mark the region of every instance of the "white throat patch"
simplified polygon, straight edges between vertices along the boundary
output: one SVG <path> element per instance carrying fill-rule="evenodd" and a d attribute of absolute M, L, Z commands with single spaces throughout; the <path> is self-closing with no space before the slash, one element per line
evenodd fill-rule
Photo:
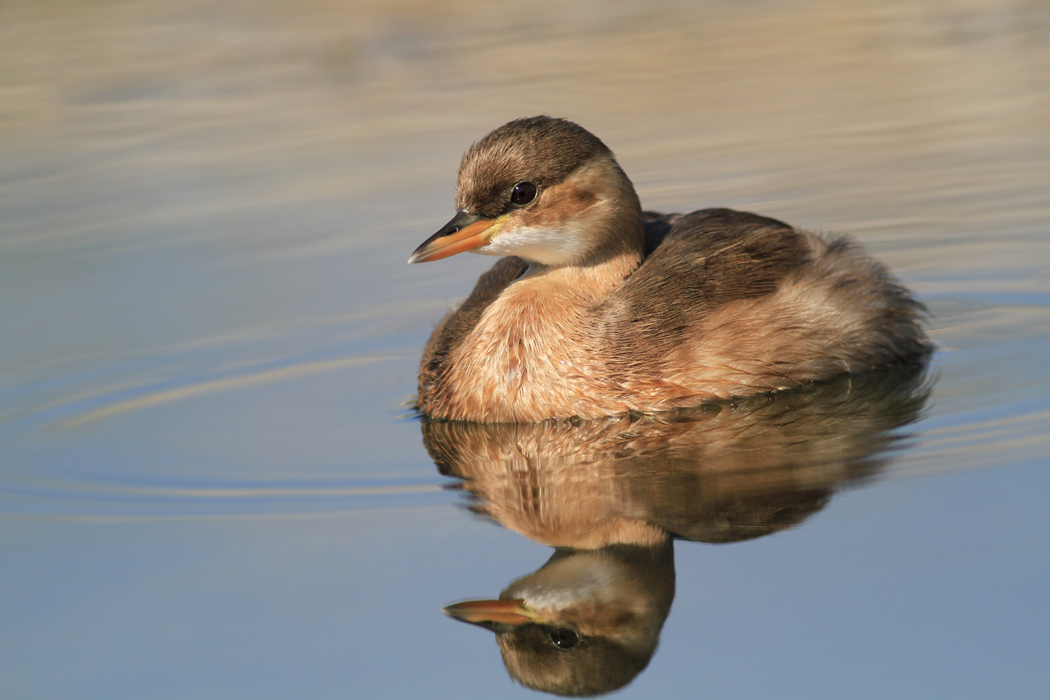
<path fill-rule="evenodd" d="M 581 260 L 588 254 L 593 243 L 584 226 L 579 222 L 569 221 L 558 227 L 530 227 L 524 226 L 513 228 L 503 227 L 489 244 L 471 251 L 478 254 L 496 256 L 514 255 L 531 262 L 535 262 L 548 266 L 557 266 L 566 265 Z"/>

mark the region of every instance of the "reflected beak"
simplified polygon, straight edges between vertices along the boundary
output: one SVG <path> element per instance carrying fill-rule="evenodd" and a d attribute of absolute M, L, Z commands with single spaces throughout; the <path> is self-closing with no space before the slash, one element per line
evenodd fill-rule
<path fill-rule="evenodd" d="M 502 223 L 503 216 L 493 220 L 485 219 L 461 209 L 456 216 L 415 250 L 408 260 L 408 264 L 438 260 L 481 247 L 488 244 L 499 228 L 496 224 Z"/>
<path fill-rule="evenodd" d="M 509 600 L 482 600 L 468 601 L 448 606 L 442 609 L 443 613 L 457 620 L 484 627 L 497 632 L 503 632 L 515 627 L 530 623 L 541 623 L 542 621 L 538 614 L 528 608 L 523 600 L 517 599 Z"/>

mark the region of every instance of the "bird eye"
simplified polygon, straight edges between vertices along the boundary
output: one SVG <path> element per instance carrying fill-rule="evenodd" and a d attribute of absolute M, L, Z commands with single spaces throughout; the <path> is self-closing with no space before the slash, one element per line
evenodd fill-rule
<path fill-rule="evenodd" d="M 538 190 L 534 184 L 527 182 L 523 182 L 515 185 L 512 191 L 510 199 L 512 204 L 520 206 L 525 205 L 531 202 L 535 199 Z"/>
<path fill-rule="evenodd" d="M 571 629 L 565 628 L 557 628 L 550 631 L 550 637 L 553 643 L 558 647 L 562 649 L 567 649 L 573 647 L 578 641 L 578 636 L 576 632 Z"/>

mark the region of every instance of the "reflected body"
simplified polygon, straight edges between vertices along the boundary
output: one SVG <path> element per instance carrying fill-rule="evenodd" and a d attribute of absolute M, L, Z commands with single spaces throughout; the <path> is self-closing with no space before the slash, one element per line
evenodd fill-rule
<path fill-rule="evenodd" d="M 459 170 L 456 217 L 416 250 L 409 262 L 433 261 L 465 251 L 506 257 L 481 278 L 470 297 L 438 326 L 426 346 L 420 368 L 418 408 L 431 417 L 487 422 L 529 422 L 568 416 L 588 418 L 625 413 L 665 411 L 711 399 L 788 389 L 813 381 L 921 357 L 929 350 L 920 322 L 923 307 L 881 266 L 846 239 L 819 236 L 761 216 L 720 208 L 667 216 L 644 214 L 632 185 L 605 144 L 583 128 L 565 120 L 537 117 L 513 121 L 487 135 L 467 152 Z"/>
<path fill-rule="evenodd" d="M 442 473 L 462 478 L 475 512 L 557 551 L 541 569 L 515 581 L 494 600 L 469 600 L 444 608 L 450 617 L 493 630 L 507 671 L 524 686 L 562 695 L 590 695 L 622 688 L 649 664 L 676 590 L 672 539 L 723 544 L 753 539 L 797 526 L 824 507 L 837 489 L 875 475 L 884 465 L 895 431 L 919 418 L 930 392 L 922 367 L 900 366 L 859 376 L 847 376 L 811 388 L 651 416 L 518 424 L 424 421 L 424 443 Z"/>

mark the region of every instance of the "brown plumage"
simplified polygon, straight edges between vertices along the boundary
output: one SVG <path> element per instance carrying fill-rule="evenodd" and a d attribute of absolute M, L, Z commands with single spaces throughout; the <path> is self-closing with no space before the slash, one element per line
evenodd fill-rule
<path fill-rule="evenodd" d="M 410 262 L 434 260 L 464 251 L 507 256 L 481 277 L 469 298 L 438 325 L 428 342 L 421 361 L 418 408 L 432 417 L 487 422 L 531 422 L 573 416 L 588 418 L 634 411 L 653 412 L 698 404 L 703 400 L 787 389 L 847 372 L 857 372 L 926 355 L 929 345 L 919 322 L 925 309 L 885 269 L 846 238 L 819 236 L 765 217 L 724 209 L 707 209 L 683 215 L 644 214 L 632 185 L 605 144 L 576 124 L 547 116 L 512 121 L 487 135 L 466 152 L 459 173 L 456 217 L 415 251 Z"/>

